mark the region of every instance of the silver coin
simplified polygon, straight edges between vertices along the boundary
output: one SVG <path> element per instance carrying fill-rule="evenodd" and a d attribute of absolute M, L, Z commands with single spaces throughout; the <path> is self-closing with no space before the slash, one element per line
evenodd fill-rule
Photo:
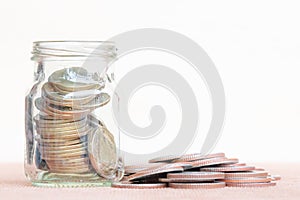
<path fill-rule="evenodd" d="M 57 146 L 45 145 L 39 145 L 39 149 L 42 151 L 51 151 L 66 150 L 81 148 L 82 148 L 87 146 L 87 142 L 83 142 L 85 143 L 80 143 L 72 145 Z"/>
<path fill-rule="evenodd" d="M 105 177 L 110 178 L 111 174 L 111 169 L 114 169 L 116 164 L 117 158 L 116 151 L 116 147 L 113 135 L 104 127 L 98 126 L 94 133 L 90 135 L 88 148 L 89 156 L 91 163 L 96 172 L 100 175 Z"/>
<path fill-rule="evenodd" d="M 70 67 L 72 68 L 68 68 L 56 71 L 49 76 L 48 81 L 56 85 L 63 90 L 68 91 L 81 90 L 85 90 L 91 88 L 100 87 L 99 82 L 94 80 L 93 77 L 89 76 L 87 70 L 83 68 L 79 67 Z"/>
<path fill-rule="evenodd" d="M 82 128 L 81 129 L 68 131 L 60 132 L 41 132 L 43 131 L 37 132 L 41 137 L 41 138 L 46 139 L 55 139 L 53 138 L 60 139 L 69 139 L 67 140 L 77 139 L 90 133 L 91 132 L 91 128 L 89 128 L 86 126 Z"/>
<path fill-rule="evenodd" d="M 55 102 L 59 102 L 75 104 L 77 103 L 82 104 L 87 103 L 93 99 L 94 97 L 95 99 L 96 94 L 91 95 L 88 95 L 84 93 L 71 93 L 74 95 L 62 95 L 58 93 L 60 92 L 55 91 L 53 87 L 52 87 L 50 83 L 45 83 L 42 88 L 42 95 L 45 99 L 49 99 Z"/>
<path fill-rule="evenodd" d="M 83 142 L 85 141 L 80 138 L 79 139 L 77 138 L 73 140 L 60 139 L 54 138 L 46 139 L 48 138 L 41 138 L 36 137 L 35 140 L 41 145 L 58 146 L 62 146 L 78 144 L 82 142 Z"/>
<path fill-rule="evenodd" d="M 110 100 L 110 96 L 106 93 L 101 93 L 96 96 L 96 97 L 86 104 L 74 105 L 73 108 L 78 109 L 93 109 L 93 110 L 99 107 L 106 105 Z"/>

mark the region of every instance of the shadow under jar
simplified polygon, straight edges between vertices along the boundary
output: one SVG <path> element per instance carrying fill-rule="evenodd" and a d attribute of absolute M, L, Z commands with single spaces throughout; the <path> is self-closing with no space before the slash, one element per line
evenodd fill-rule
<path fill-rule="evenodd" d="M 55 187 L 66 186 L 70 187 L 83 186 L 109 186 L 111 182 L 120 180 L 123 175 L 123 164 L 119 149 L 119 128 L 114 124 L 113 104 L 118 104 L 119 99 L 113 88 L 113 68 L 109 65 L 116 57 L 116 48 L 113 42 L 83 41 L 42 41 L 33 43 L 32 59 L 35 63 L 34 82 L 25 99 L 25 132 L 26 136 L 25 155 L 25 174 L 32 184 L 38 186 L 51 186 Z"/>

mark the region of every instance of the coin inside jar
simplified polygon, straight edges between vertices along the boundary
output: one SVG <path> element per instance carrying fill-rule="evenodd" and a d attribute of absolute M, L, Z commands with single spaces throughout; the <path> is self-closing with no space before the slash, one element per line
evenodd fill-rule
<path fill-rule="evenodd" d="M 99 79 L 91 76 L 86 69 L 79 67 L 72 67 L 56 71 L 50 75 L 47 82 L 42 86 L 42 94 L 40 98 L 35 99 L 35 105 L 39 112 L 34 118 L 37 133 L 36 138 L 37 143 L 40 154 L 40 159 L 43 159 L 47 164 L 49 172 L 54 173 L 87 173 L 95 170 L 101 176 L 113 171 L 116 161 L 116 148 L 114 138 L 103 123 L 94 117 L 90 117 L 93 110 L 105 105 L 110 101 L 110 96 L 100 90 L 104 87 L 103 82 Z"/>
<path fill-rule="evenodd" d="M 93 77 L 89 76 L 87 70 L 81 67 L 71 67 L 69 68 L 62 69 L 56 71 L 49 76 L 48 81 L 56 85 L 63 90 L 70 91 L 83 90 L 87 90 L 93 88 L 98 88 L 100 87 L 99 83 L 94 80 Z"/>
<path fill-rule="evenodd" d="M 88 144 L 89 144 L 88 148 L 90 160 L 93 167 L 99 175 L 109 178 L 111 178 L 111 169 L 113 169 L 116 164 L 117 159 L 115 142 L 113 136 L 108 130 L 106 127 L 101 127 L 99 125 L 89 139 Z"/>

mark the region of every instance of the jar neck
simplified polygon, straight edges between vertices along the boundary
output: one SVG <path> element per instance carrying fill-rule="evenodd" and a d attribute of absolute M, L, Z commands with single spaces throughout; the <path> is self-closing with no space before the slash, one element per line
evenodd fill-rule
<path fill-rule="evenodd" d="M 105 60 L 107 63 L 116 58 L 117 52 L 114 42 L 106 41 L 39 41 L 33 43 L 33 49 L 32 53 L 33 55 L 31 59 L 38 62 L 44 61 L 73 60 L 84 60 L 88 59 L 95 60 Z"/>

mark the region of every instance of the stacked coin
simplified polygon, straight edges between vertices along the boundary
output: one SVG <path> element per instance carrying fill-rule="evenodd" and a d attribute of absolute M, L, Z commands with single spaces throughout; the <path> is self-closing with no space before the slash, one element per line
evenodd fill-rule
<path fill-rule="evenodd" d="M 94 110 L 106 104 L 110 101 L 110 96 L 106 93 L 102 92 L 103 85 L 88 73 L 84 68 L 77 67 L 73 67 L 56 71 L 50 75 L 47 82 L 42 86 L 42 92 L 41 97 L 35 100 L 35 105 L 39 112 L 34 118 L 36 129 L 37 152 L 35 156 L 39 157 L 38 161 L 47 164 L 42 169 L 46 170 L 52 173 L 60 173 L 71 174 L 92 172 L 103 173 L 99 168 L 100 162 L 113 162 L 116 158 L 116 150 L 113 136 L 107 129 L 103 123 L 92 114 Z M 99 149 L 99 144 L 101 144 L 101 149 Z M 36 164 L 40 167 L 40 162 Z"/>
<path fill-rule="evenodd" d="M 255 167 L 246 165 L 245 163 L 239 163 L 238 159 L 234 158 L 227 158 L 224 153 L 216 153 L 203 156 L 205 155 L 197 154 L 191 154 L 180 156 L 167 156 L 151 159 L 147 165 L 134 165 L 125 167 L 125 176 L 122 182 L 113 184 L 113 187 L 122 188 L 157 188 L 166 187 L 188 189 L 205 189 L 222 188 L 227 186 L 232 187 L 259 187 L 276 185 L 275 181 L 279 180 L 280 176 L 272 176 L 267 172 L 263 170 L 258 171 Z"/>

